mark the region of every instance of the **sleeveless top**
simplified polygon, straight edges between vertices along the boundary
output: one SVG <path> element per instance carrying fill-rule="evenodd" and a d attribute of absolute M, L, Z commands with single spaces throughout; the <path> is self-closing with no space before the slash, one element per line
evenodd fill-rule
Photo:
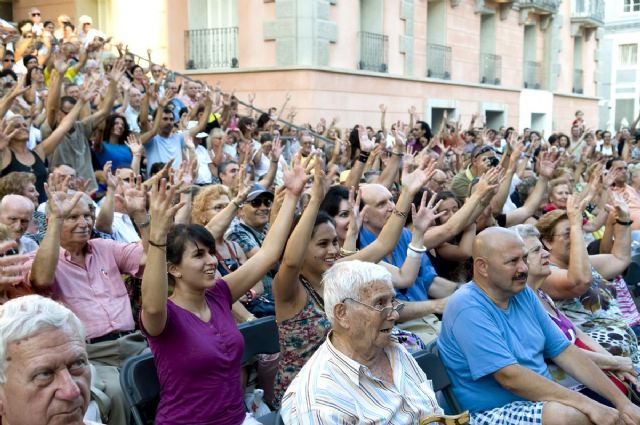
<path fill-rule="evenodd" d="M 10 150 L 11 154 L 11 161 L 0 173 L 0 177 L 4 176 L 12 172 L 25 172 L 33 174 L 36 176 L 36 181 L 35 186 L 39 194 L 38 202 L 41 203 L 46 201 L 46 195 L 44 187 L 44 184 L 47 180 L 48 174 L 48 170 L 44 162 L 40 158 L 38 154 L 31 150 L 29 150 L 35 158 L 35 162 L 30 166 L 21 163 L 16 157 L 13 151 Z"/>
<path fill-rule="evenodd" d="M 559 300 L 555 302 L 557 308 L 576 326 L 589 335 L 613 355 L 630 357 L 635 367 L 640 368 L 640 354 L 638 350 L 638 342 L 635 334 L 624 318 L 616 298 L 615 288 L 592 266 L 591 268 L 592 280 L 591 286 L 584 294 L 579 297 L 563 300 Z"/>
<path fill-rule="evenodd" d="M 307 295 L 307 300 L 302 310 L 292 317 L 278 323 L 280 349 L 280 362 L 275 384 L 275 398 L 274 403 L 279 406 L 286 390 L 300 370 L 308 360 L 324 342 L 331 328 L 330 324 L 324 311 L 324 305 L 321 297 L 304 277 L 300 276 L 300 280 Z"/>

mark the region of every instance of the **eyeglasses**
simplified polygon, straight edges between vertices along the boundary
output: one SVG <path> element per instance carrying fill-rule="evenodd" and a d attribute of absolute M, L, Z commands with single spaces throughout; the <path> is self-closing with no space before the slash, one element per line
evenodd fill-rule
<path fill-rule="evenodd" d="M 251 201 L 250 200 L 250 205 L 254 208 L 258 208 L 262 205 L 263 205 L 269 209 L 272 205 L 272 200 L 268 198 L 257 198 Z"/>
<path fill-rule="evenodd" d="M 32 15 L 30 16 L 41 16 L 41 13 L 39 12 L 35 12 L 30 14 Z"/>
<path fill-rule="evenodd" d="M 349 300 L 366 307 L 372 310 L 379 312 L 382 319 L 386 319 L 394 312 L 400 313 L 405 306 L 405 304 L 398 301 L 396 299 L 392 300 L 391 306 L 387 306 L 382 308 L 375 307 L 365 303 L 359 301 L 352 298 L 345 298 L 342 302 Z"/>

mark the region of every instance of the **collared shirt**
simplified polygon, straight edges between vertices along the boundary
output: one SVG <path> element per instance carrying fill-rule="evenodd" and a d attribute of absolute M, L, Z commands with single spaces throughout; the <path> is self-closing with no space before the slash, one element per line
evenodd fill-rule
<path fill-rule="evenodd" d="M 18 253 L 21 255 L 36 251 L 39 247 L 37 243 L 26 235 L 24 235 L 19 239 L 19 244 Z"/>
<path fill-rule="evenodd" d="M 131 219 L 127 214 L 116 212 L 114 212 L 113 220 L 112 225 L 112 234 L 116 241 L 127 243 L 138 242 L 141 240 L 135 228 Z"/>
<path fill-rule="evenodd" d="M 281 413 L 285 423 L 294 425 L 378 423 L 391 424 L 417 424 L 429 415 L 442 413 L 431 385 L 426 376 L 412 357 L 400 344 L 394 343 L 385 348 L 385 353 L 389 359 L 393 375 L 393 385 L 376 378 L 367 367 L 355 361 L 339 351 L 331 344 L 331 332 L 328 338 L 309 360 L 286 391 L 282 404 Z"/>
<path fill-rule="evenodd" d="M 52 298 L 63 303 L 79 317 L 83 324 L 87 338 L 95 338 L 112 332 L 134 330 L 134 324 L 130 301 L 122 274 L 127 274 L 142 277 L 143 268 L 139 266 L 143 253 L 142 243 L 125 244 L 105 239 L 92 239 L 87 242 L 84 267 L 73 262 L 69 253 L 64 248 L 60 249 L 59 259 L 50 291 Z M 37 253 L 30 253 L 31 263 Z"/>

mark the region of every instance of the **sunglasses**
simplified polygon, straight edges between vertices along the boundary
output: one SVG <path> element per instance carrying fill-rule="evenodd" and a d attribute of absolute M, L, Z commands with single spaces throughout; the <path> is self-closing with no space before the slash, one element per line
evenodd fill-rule
<path fill-rule="evenodd" d="M 15 63 L 15 60 L 13 59 L 3 59 L 4 62 L 10 62 Z"/>
<path fill-rule="evenodd" d="M 250 200 L 250 205 L 254 208 L 258 208 L 262 205 L 263 205 L 268 208 L 270 208 L 272 204 L 272 200 L 267 198 L 257 198 L 251 201 Z"/>
<path fill-rule="evenodd" d="M 490 146 L 483 146 L 474 156 L 474 158 L 476 158 L 481 155 L 488 152 L 493 151 L 494 151 L 492 147 Z"/>
<path fill-rule="evenodd" d="M 41 16 L 41 13 L 39 12 L 34 12 L 36 13 L 31 13 L 31 16 Z"/>

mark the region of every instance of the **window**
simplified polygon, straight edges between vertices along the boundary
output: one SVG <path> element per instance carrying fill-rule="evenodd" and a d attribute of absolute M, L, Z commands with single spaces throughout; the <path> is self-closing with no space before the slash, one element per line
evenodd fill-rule
<path fill-rule="evenodd" d="M 640 12 L 640 0 L 624 0 L 624 12 Z"/>
<path fill-rule="evenodd" d="M 619 64 L 625 66 L 633 66 L 637 64 L 637 56 L 638 44 L 625 44 L 623 45 L 619 45 Z"/>

